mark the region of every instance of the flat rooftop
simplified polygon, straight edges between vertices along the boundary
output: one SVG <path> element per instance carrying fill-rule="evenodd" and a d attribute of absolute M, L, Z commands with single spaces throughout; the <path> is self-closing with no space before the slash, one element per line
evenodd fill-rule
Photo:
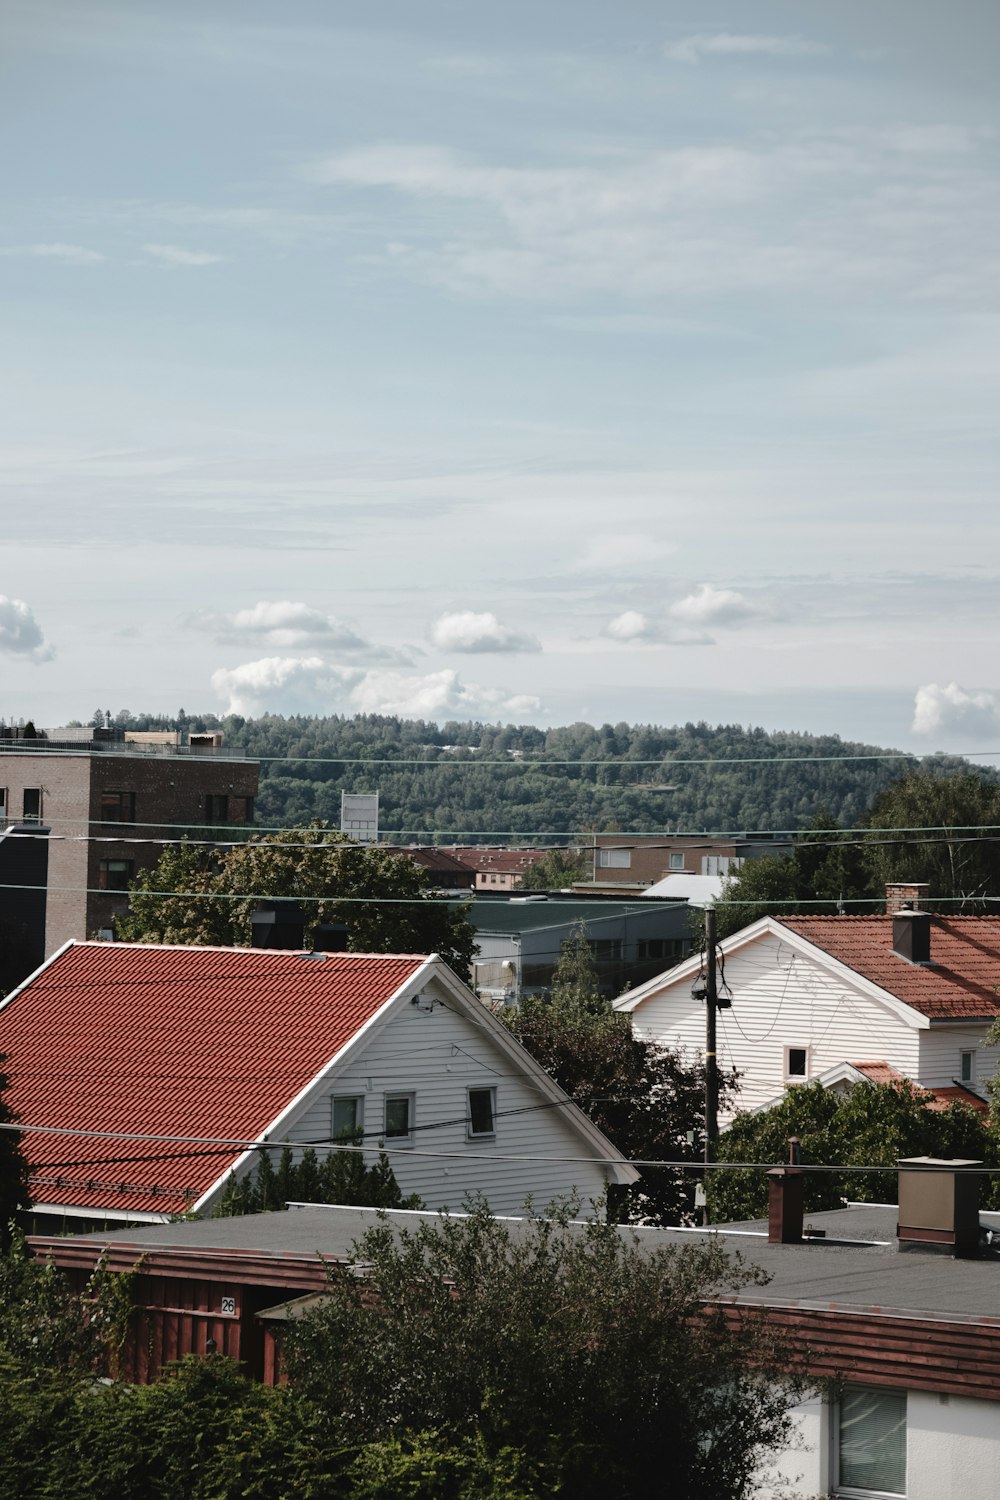
<path fill-rule="evenodd" d="M 766 1220 L 696 1230 L 641 1228 L 620 1230 L 645 1248 L 679 1247 L 713 1238 L 721 1240 L 729 1253 L 763 1269 L 771 1279 L 767 1286 L 745 1288 L 738 1300 L 757 1304 L 1000 1325 L 1000 1256 L 959 1260 L 934 1251 L 896 1248 L 896 1206 L 864 1205 L 808 1216 L 805 1226 L 826 1230 L 827 1238 L 790 1246 L 768 1245 Z M 56 1239 L 31 1236 L 32 1245 L 41 1252 L 49 1245 L 102 1246 L 178 1252 L 285 1257 L 350 1258 L 355 1241 L 368 1229 L 387 1220 L 396 1231 L 438 1218 L 437 1214 L 393 1211 L 383 1218 L 375 1209 L 337 1206 L 293 1205 L 283 1212 L 145 1226 Z M 981 1224 L 1000 1233 L 1000 1214 L 981 1213 Z M 516 1235 L 528 1224 L 525 1219 L 506 1219 Z"/>

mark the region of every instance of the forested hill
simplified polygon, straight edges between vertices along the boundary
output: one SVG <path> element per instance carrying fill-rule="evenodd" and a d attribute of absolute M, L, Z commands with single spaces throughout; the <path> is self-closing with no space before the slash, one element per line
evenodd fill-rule
<path fill-rule="evenodd" d="M 266 827 L 322 818 L 339 825 L 341 792 L 379 791 L 382 836 L 467 841 L 512 835 L 527 838 L 609 828 L 635 832 L 665 829 L 782 831 L 800 828 L 822 809 L 849 826 L 858 822 L 880 790 L 919 764 L 944 771 L 980 769 L 956 758 L 849 759 L 893 752 L 839 738 L 701 723 L 668 728 L 645 725 L 574 725 L 551 729 L 450 722 L 443 725 L 381 716 L 311 718 L 268 716 L 256 719 L 222 719 L 227 744 L 262 758 L 258 822 Z M 118 715 L 119 721 L 135 728 L 213 727 L 220 720 L 187 715 L 172 719 Z"/>

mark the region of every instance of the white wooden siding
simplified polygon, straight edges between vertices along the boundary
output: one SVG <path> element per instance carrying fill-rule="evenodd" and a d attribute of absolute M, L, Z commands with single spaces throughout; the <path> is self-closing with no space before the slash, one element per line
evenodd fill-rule
<path fill-rule="evenodd" d="M 918 1078 L 924 1034 L 876 1000 L 834 976 L 772 933 L 726 957 L 725 978 L 733 993 L 733 1009 L 719 1012 L 717 1033 L 719 1066 L 742 1073 L 736 1104 L 739 1109 L 755 1108 L 779 1097 L 785 1085 L 785 1048 L 808 1047 L 808 1077 L 814 1077 L 840 1062 L 884 1060 L 909 1077 Z M 691 978 L 669 983 L 638 1006 L 632 1016 L 636 1032 L 692 1056 L 705 1054 L 705 1006 L 691 998 Z"/>
<path fill-rule="evenodd" d="M 521 1213 L 529 1195 L 537 1208 L 576 1190 L 584 1197 L 584 1209 L 603 1194 L 608 1179 L 601 1165 L 530 1160 L 537 1157 L 586 1158 L 600 1154 L 562 1119 L 564 1111 L 536 1089 L 478 1022 L 456 1009 L 452 999 L 429 1010 L 408 1004 L 395 1012 L 354 1061 L 338 1070 L 320 1099 L 289 1128 L 290 1138 L 303 1141 L 331 1139 L 332 1095 L 346 1093 L 363 1095 L 366 1141 L 383 1126 L 385 1094 L 405 1092 L 415 1094 L 414 1149 L 393 1149 L 389 1158 L 403 1194 L 418 1193 L 428 1209 L 460 1210 L 467 1193 L 482 1192 L 494 1213 Z M 496 1088 L 496 1130 L 494 1139 L 467 1139 L 467 1091 L 471 1086 Z M 434 1159 L 419 1152 L 455 1153 Z M 372 1140 L 371 1161 L 377 1156 L 377 1140 Z M 521 1162 L 499 1159 L 512 1156 L 525 1157 Z"/>
<path fill-rule="evenodd" d="M 950 1087 L 960 1080 L 961 1051 L 975 1050 L 974 1075 L 971 1086 L 981 1093 L 985 1093 L 987 1083 L 995 1074 L 1000 1063 L 1000 1053 L 997 1048 L 984 1048 L 982 1042 L 988 1028 L 985 1023 L 977 1026 L 934 1026 L 920 1037 L 919 1082 L 926 1087 Z"/>

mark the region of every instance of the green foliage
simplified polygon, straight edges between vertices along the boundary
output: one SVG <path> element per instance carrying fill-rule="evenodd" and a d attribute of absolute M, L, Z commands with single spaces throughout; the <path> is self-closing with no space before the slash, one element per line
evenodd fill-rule
<path fill-rule="evenodd" d="M 564 942 L 555 972 L 551 997 L 526 997 L 518 1007 L 500 1012 L 504 1024 L 628 1160 L 696 1160 L 704 1116 L 704 1068 L 701 1061 L 689 1064 L 678 1054 L 634 1033 L 630 1016 L 614 1010 L 610 1002 L 599 994 L 593 959 L 581 927 Z M 693 1207 L 693 1178 L 669 1168 L 642 1168 L 640 1183 L 615 1196 L 613 1216 L 667 1225 L 680 1223 Z M 719 1095 L 724 1102 L 735 1087 L 735 1076 L 722 1075 Z"/>
<path fill-rule="evenodd" d="M 589 853 L 586 849 L 557 848 L 550 851 L 526 870 L 519 885 L 522 890 L 552 890 L 568 888 L 575 882 L 589 878 L 591 871 Z"/>
<path fill-rule="evenodd" d="M 64 1274 L 53 1263 L 33 1256 L 20 1232 L 15 1232 L 0 1259 L 0 1351 L 30 1379 L 45 1369 L 69 1375 L 90 1374 L 102 1368 L 116 1372 L 131 1318 L 131 1274 L 109 1273 L 101 1262 L 94 1270 L 81 1293 L 73 1293 Z"/>
<path fill-rule="evenodd" d="M 362 1152 L 342 1150 L 325 1152 L 320 1161 L 314 1148 L 307 1148 L 297 1162 L 290 1148 L 284 1147 L 275 1170 L 270 1149 L 261 1149 L 255 1172 L 228 1183 L 218 1213 L 221 1217 L 284 1209 L 287 1202 L 311 1202 L 384 1208 L 420 1209 L 424 1206 L 418 1195 L 403 1196 L 387 1155 L 381 1150 L 375 1162 L 367 1166 Z M 350 1144 L 361 1145 L 360 1134 Z"/>
<path fill-rule="evenodd" d="M 774 1382 L 763 1327 L 751 1314 L 734 1324 L 703 1312 L 703 1300 L 759 1281 L 759 1274 L 734 1265 L 716 1243 L 652 1251 L 606 1223 L 571 1224 L 568 1211 L 513 1227 L 476 1205 L 468 1217 L 424 1221 L 411 1230 L 377 1226 L 355 1245 L 355 1261 L 366 1268 L 362 1279 L 349 1267 L 333 1268 L 325 1303 L 287 1329 L 287 1359 L 294 1385 L 344 1432 L 370 1444 L 430 1430 L 452 1446 L 479 1441 L 492 1460 L 513 1447 L 553 1478 L 553 1490 L 580 1498 L 661 1493 L 666 1462 L 673 1491 L 689 1500 L 736 1500 L 747 1493 L 757 1461 L 787 1433 L 789 1393 Z"/>
<path fill-rule="evenodd" d="M 881 887 L 889 880 L 925 881 L 929 884 L 928 903 L 933 910 L 935 898 L 951 898 L 940 908 L 946 913 L 982 910 L 979 899 L 986 894 L 1000 894 L 1000 841 L 980 836 L 985 829 L 995 834 L 1000 830 L 1000 788 L 984 774 L 971 771 L 961 775 L 939 776 L 916 771 L 888 787 L 875 801 L 866 820 L 872 826 L 865 852 L 874 879 Z M 908 837 L 888 840 L 883 830 L 912 830 Z"/>
<path fill-rule="evenodd" d="M 767 915 L 782 916 L 836 912 L 842 900 L 847 911 L 855 915 L 876 907 L 879 889 L 868 866 L 863 847 L 856 837 L 849 840 L 825 810 L 814 817 L 789 856 L 767 856 L 746 862 L 726 883 L 722 900 L 717 907 L 717 932 L 720 940 Z"/>
<path fill-rule="evenodd" d="M 248 946 L 252 938 L 252 919 L 262 896 L 301 900 L 307 918 L 306 941 L 318 923 L 345 923 L 352 952 L 437 952 L 463 979 L 467 977 L 475 948 L 474 933 L 463 908 L 436 901 L 427 874 L 406 857 L 355 844 L 324 824 L 315 823 L 252 839 L 223 853 L 185 844 L 167 847 L 154 870 L 141 873 L 131 889 L 130 914 L 118 922 L 118 937 L 130 941 Z"/>
<path fill-rule="evenodd" d="M 865 1083 L 841 1093 L 814 1083 L 791 1086 L 780 1103 L 770 1110 L 738 1115 L 719 1139 L 718 1161 L 780 1164 L 788 1161 L 788 1136 L 799 1136 L 802 1163 L 835 1166 L 895 1165 L 899 1157 L 923 1155 L 981 1160 L 988 1166 L 1000 1166 L 1000 1142 L 979 1111 L 958 1102 L 943 1110 L 930 1108 L 927 1096 L 914 1086 Z M 812 1173 L 805 1176 L 805 1208 L 811 1212 L 841 1207 L 844 1200 L 867 1202 L 895 1202 L 897 1182 L 895 1171 L 880 1173 Z M 762 1172 L 721 1171 L 710 1174 L 708 1187 L 709 1209 L 712 1222 L 737 1221 L 767 1216 L 767 1180 Z M 983 1207 L 1000 1201 L 995 1178 L 984 1181 Z"/>
<path fill-rule="evenodd" d="M 30 1202 L 28 1183 L 28 1166 L 21 1150 L 21 1137 L 17 1130 L 0 1129 L 0 1254 L 9 1246 L 11 1234 L 21 1220 L 23 1211 Z M 17 1123 L 6 1101 L 9 1079 L 5 1069 L 6 1057 L 0 1052 L 0 1124 L 7 1125 Z"/>

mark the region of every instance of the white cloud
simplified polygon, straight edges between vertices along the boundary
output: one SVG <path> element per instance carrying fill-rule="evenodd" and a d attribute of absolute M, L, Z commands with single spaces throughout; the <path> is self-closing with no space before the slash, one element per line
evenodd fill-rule
<path fill-rule="evenodd" d="M 737 591 L 729 589 L 718 589 L 709 584 L 702 584 L 694 591 L 671 605 L 668 612 L 671 619 L 684 625 L 698 627 L 734 624 L 759 615 L 762 611 Z"/>
<path fill-rule="evenodd" d="M 504 653 L 537 652 L 542 649 L 538 640 L 529 634 L 519 632 L 501 623 L 493 612 L 460 611 L 441 615 L 432 625 L 430 634 L 432 642 L 439 650 L 469 653 Z"/>
<path fill-rule="evenodd" d="M 220 263 L 225 257 L 210 252 L 189 250 L 183 247 L 159 243 L 147 243 L 142 247 L 148 255 L 164 264 L 177 267 L 200 267 Z"/>
<path fill-rule="evenodd" d="M 210 679 L 214 691 L 226 701 L 226 711 L 248 716 L 270 712 L 288 714 L 328 714 L 332 712 L 391 714 L 413 718 L 444 718 L 512 713 L 535 716 L 541 712 L 541 701 L 531 696 L 462 682 L 453 669 L 421 675 L 393 670 L 340 666 L 314 655 L 306 658 L 270 657 L 215 671 Z"/>
<path fill-rule="evenodd" d="M 923 735 L 964 736 L 974 740 L 994 739 L 1000 732 L 1000 693 L 984 690 L 967 690 L 954 681 L 943 686 L 933 683 L 919 687 L 915 693 L 912 732 Z"/>
<path fill-rule="evenodd" d="M 661 630 L 645 614 L 634 610 L 628 610 L 613 618 L 605 627 L 604 633 L 612 639 L 626 643 L 656 641 L 661 639 Z"/>
<path fill-rule="evenodd" d="M 302 602 L 285 600 L 281 601 L 260 601 L 251 607 L 223 615 L 207 614 L 195 617 L 193 623 L 213 631 L 217 639 L 237 641 L 256 641 L 269 646 L 288 649 L 321 642 L 342 649 L 363 651 L 370 649 L 370 644 L 335 616 L 328 615 Z"/>
<path fill-rule="evenodd" d="M 95 264 L 105 260 L 105 256 L 101 253 L 84 246 L 68 243 L 52 242 L 50 243 L 36 243 L 23 246 L 4 248 L 1 253 L 5 255 L 27 256 L 51 259 L 73 264 Z"/>
<path fill-rule="evenodd" d="M 709 33 L 691 35 L 665 47 L 665 55 L 669 60 L 689 64 L 698 64 L 705 56 L 749 56 L 792 57 L 825 55 L 829 50 L 825 45 L 814 42 L 797 34 L 788 35 Z"/>
<path fill-rule="evenodd" d="M 23 601 L 0 594 L 0 651 L 37 662 L 49 661 L 54 655 L 53 648 L 46 640 L 28 604 Z"/>

